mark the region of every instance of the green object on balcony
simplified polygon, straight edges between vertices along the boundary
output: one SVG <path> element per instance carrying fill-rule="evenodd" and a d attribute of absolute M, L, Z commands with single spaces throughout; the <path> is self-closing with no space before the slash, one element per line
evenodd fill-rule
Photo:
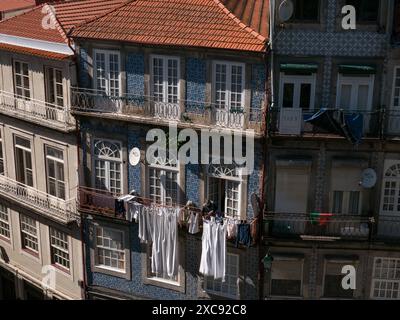
<path fill-rule="evenodd" d="M 265 257 L 262 260 L 262 262 L 266 271 L 269 271 L 271 269 L 272 265 L 272 263 L 274 259 L 272 256 L 267 253 Z"/>
<path fill-rule="evenodd" d="M 291 74 L 307 74 L 316 73 L 318 70 L 318 65 L 316 64 L 293 64 L 288 63 L 284 64 L 280 64 L 280 71 L 283 72 Z"/>
<path fill-rule="evenodd" d="M 341 74 L 354 75 L 367 75 L 376 74 L 376 67 L 369 65 L 339 65 L 339 71 Z"/>

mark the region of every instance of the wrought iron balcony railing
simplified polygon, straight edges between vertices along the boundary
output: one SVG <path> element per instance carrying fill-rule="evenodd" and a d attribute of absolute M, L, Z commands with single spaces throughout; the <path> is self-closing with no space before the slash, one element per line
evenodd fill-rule
<path fill-rule="evenodd" d="M 377 240 L 381 240 L 398 241 L 400 240 L 400 217 L 398 216 L 394 216 L 380 215 L 377 222 L 377 228 L 376 233 L 373 237 Z"/>
<path fill-rule="evenodd" d="M 209 103 L 185 100 L 178 100 L 171 102 L 164 102 L 151 96 L 126 94 L 115 96 L 105 94 L 104 91 L 74 87 L 71 89 L 72 103 L 72 107 L 74 111 L 81 112 L 111 114 L 117 115 L 122 117 L 141 118 L 142 120 L 163 122 L 175 121 L 183 123 L 203 125 L 207 126 L 212 125 L 219 127 L 239 130 L 250 129 L 259 130 L 261 121 L 261 110 L 251 110 L 250 114 L 246 113 L 243 107 L 233 107 Z"/>
<path fill-rule="evenodd" d="M 73 199 L 66 201 L 26 185 L 0 174 L 0 194 L 7 198 L 17 202 L 29 208 L 32 208 L 36 210 L 41 214 L 47 217 L 62 223 L 67 224 L 74 221 L 78 221 L 79 216 L 76 209 L 76 199 Z"/>
<path fill-rule="evenodd" d="M 79 210 L 87 212 L 95 213 L 107 216 L 116 217 L 115 210 L 115 201 L 121 194 L 115 194 L 108 191 L 95 189 L 84 187 L 79 187 L 78 194 L 78 198 Z"/>
<path fill-rule="evenodd" d="M 369 240 L 372 229 L 373 220 L 367 217 L 344 215 L 317 215 L 313 216 L 304 214 L 267 213 L 264 218 L 264 236 L 267 238 L 292 238 L 316 240 Z"/>
<path fill-rule="evenodd" d="M 334 132 L 328 127 L 332 127 L 328 120 L 324 122 L 324 119 L 318 126 L 305 121 L 320 111 L 321 110 L 305 110 L 298 108 L 277 108 L 269 110 L 268 130 L 271 135 L 293 135 L 297 136 L 306 135 L 331 135 L 338 136 L 338 132 Z M 355 130 L 360 131 L 360 133 L 363 137 L 376 138 L 382 137 L 385 120 L 385 109 L 373 110 L 359 109 L 350 111 L 339 109 L 326 109 L 329 111 L 342 111 L 343 117 L 345 119 L 356 116 L 360 116 L 361 122 L 356 125 Z"/>
<path fill-rule="evenodd" d="M 0 112 L 2 112 L 9 116 L 12 116 L 53 128 L 57 128 L 63 130 L 70 130 L 75 128 L 75 121 L 68 108 L 62 107 L 46 102 L 20 96 L 10 92 L 0 91 Z"/>

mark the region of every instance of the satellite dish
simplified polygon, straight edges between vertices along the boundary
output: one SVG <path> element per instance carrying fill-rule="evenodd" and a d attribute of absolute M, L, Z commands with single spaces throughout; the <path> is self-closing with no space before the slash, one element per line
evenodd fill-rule
<path fill-rule="evenodd" d="M 278 15 L 280 22 L 285 22 L 289 20 L 292 16 L 294 12 L 294 6 L 292 1 L 290 0 L 285 0 L 279 5 Z"/>
<path fill-rule="evenodd" d="M 367 169 L 366 169 L 362 172 L 360 185 L 365 188 L 369 189 L 374 187 L 377 181 L 377 175 L 374 169 L 370 168 L 369 168 Z"/>
<path fill-rule="evenodd" d="M 130 151 L 129 156 L 129 161 L 132 166 L 135 166 L 139 164 L 140 160 L 140 150 L 138 148 L 134 148 Z"/>

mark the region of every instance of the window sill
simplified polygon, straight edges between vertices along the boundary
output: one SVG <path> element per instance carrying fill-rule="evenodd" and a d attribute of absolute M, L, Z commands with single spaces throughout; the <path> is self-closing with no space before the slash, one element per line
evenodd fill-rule
<path fill-rule="evenodd" d="M 9 245 L 11 245 L 11 239 L 9 238 L 5 238 L 7 237 L 0 236 L 0 241 L 7 243 Z"/>
<path fill-rule="evenodd" d="M 143 283 L 147 285 L 151 285 L 167 289 L 172 290 L 179 292 L 184 293 L 185 289 L 184 286 L 182 286 L 180 282 L 175 282 L 170 280 L 166 280 L 161 278 L 151 277 L 147 277 L 143 279 Z"/>
<path fill-rule="evenodd" d="M 68 268 L 55 264 L 52 264 L 52 268 L 53 267 L 58 270 L 62 272 L 67 275 L 68 275 L 72 274 L 70 273 L 70 269 L 66 269 Z"/>
<path fill-rule="evenodd" d="M 26 248 L 22 248 L 22 251 L 38 259 L 39 259 L 39 252 L 34 251 Z"/>
<path fill-rule="evenodd" d="M 96 265 L 92 265 L 92 272 L 97 273 L 98 273 L 110 276 L 124 279 L 129 280 L 131 280 L 130 274 L 125 270 L 122 271 L 122 270 L 110 268 L 108 267 Z"/>

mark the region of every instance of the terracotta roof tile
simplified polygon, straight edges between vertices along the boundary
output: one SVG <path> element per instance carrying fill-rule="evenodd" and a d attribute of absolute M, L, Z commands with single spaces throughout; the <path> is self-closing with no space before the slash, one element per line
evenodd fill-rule
<path fill-rule="evenodd" d="M 64 1 L 51 4 L 54 9 L 55 15 L 56 28 L 43 28 L 42 23 L 43 19 L 50 12 L 47 10 L 43 10 L 44 5 L 38 6 L 21 15 L 0 22 L 0 34 L 4 34 L 9 35 L 52 42 L 62 43 L 66 41 L 66 33 L 75 25 L 83 22 L 88 19 L 92 19 L 97 16 L 103 14 L 113 8 L 122 4 L 128 0 L 77 0 L 73 1 Z"/>
<path fill-rule="evenodd" d="M 5 12 L 10 11 L 23 9 L 27 8 L 34 7 L 36 3 L 35 0 L 1 0 L 0 3 L 0 12 Z"/>
<path fill-rule="evenodd" d="M 264 51 L 266 43 L 266 38 L 241 21 L 233 14 L 218 0 L 135 0 L 119 7 L 103 15 L 77 26 L 71 33 L 72 37 L 133 42 L 137 43 L 188 46 L 253 51 Z"/>
<path fill-rule="evenodd" d="M 71 56 L 47 51 L 34 49 L 25 47 L 17 46 L 1 43 L 0 44 L 0 50 L 4 50 L 17 53 L 21 53 L 31 55 L 39 56 L 47 59 L 58 60 L 64 60 L 70 58 L 71 58 Z"/>

